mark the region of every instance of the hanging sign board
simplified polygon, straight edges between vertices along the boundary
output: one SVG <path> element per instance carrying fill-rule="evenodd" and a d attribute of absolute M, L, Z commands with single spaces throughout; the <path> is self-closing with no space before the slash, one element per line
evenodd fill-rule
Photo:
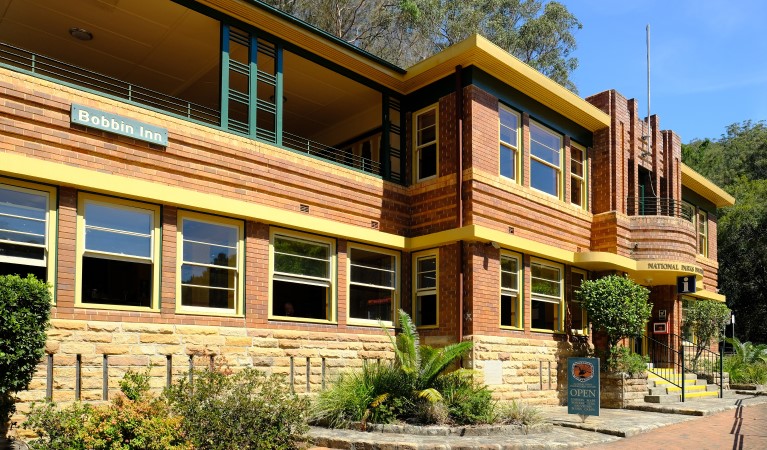
<path fill-rule="evenodd" d="M 677 294 L 691 294 L 696 292 L 696 280 L 695 276 L 681 276 L 677 278 Z"/>
<path fill-rule="evenodd" d="M 567 388 L 568 396 L 568 414 L 578 414 L 584 416 L 599 416 L 600 402 L 600 370 L 598 358 L 571 358 L 568 358 L 567 368 L 568 370 L 568 384 Z"/>
<path fill-rule="evenodd" d="M 131 118 L 125 117 L 77 104 L 72 104 L 70 117 L 71 123 L 77 124 L 133 138 L 139 140 L 166 147 L 168 146 L 168 129 L 145 123 Z"/>

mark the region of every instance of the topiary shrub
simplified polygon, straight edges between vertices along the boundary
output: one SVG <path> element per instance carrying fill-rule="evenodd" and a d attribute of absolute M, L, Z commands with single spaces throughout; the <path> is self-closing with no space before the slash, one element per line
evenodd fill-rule
<path fill-rule="evenodd" d="M 33 376 L 37 364 L 43 356 L 45 344 L 47 338 L 46 331 L 49 322 L 51 297 L 49 286 L 32 275 L 22 278 L 16 275 L 0 276 L 0 431 L 9 420 L 15 409 L 13 394 L 27 388 Z M 5 432 L 1 432 L 0 438 L 4 437 Z"/>
<path fill-rule="evenodd" d="M 290 392 L 284 378 L 277 375 L 269 376 L 255 369 L 249 368 L 232 375 L 228 374 L 219 369 L 194 371 L 192 382 L 187 378 L 180 379 L 178 383 L 168 388 L 165 393 L 172 412 L 183 417 L 182 430 L 195 449 L 252 449 L 261 450 L 272 449 L 279 450 L 296 449 L 301 444 L 308 429 L 305 420 L 308 401 Z"/>

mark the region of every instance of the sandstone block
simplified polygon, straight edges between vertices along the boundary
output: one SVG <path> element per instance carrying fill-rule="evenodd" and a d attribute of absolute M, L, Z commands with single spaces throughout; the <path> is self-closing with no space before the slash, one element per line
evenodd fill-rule
<path fill-rule="evenodd" d="M 180 344 L 180 336 L 173 334 L 162 334 L 140 333 L 139 336 L 139 342 L 144 343 L 174 344 Z"/>
<path fill-rule="evenodd" d="M 146 333 L 163 334 L 170 334 L 174 333 L 174 325 L 162 324 L 138 323 L 126 323 L 128 322 L 122 324 L 122 328 L 124 332 Z"/>
<path fill-rule="evenodd" d="M 120 322 L 102 322 L 92 321 L 87 323 L 87 329 L 91 331 L 98 332 L 108 332 L 112 333 L 120 330 Z"/>
<path fill-rule="evenodd" d="M 210 336 L 219 334 L 219 328 L 210 326 L 186 325 L 177 325 L 176 329 L 178 333 L 186 335 L 195 335 Z"/>
<path fill-rule="evenodd" d="M 83 330 L 83 331 L 87 329 L 87 323 L 84 321 L 72 320 L 56 319 L 52 319 L 50 323 L 51 325 L 51 330 Z"/>

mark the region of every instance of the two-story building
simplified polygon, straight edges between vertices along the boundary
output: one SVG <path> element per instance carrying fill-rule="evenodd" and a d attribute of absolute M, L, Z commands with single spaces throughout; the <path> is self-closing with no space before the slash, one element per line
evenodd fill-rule
<path fill-rule="evenodd" d="M 393 355 L 383 326 L 393 328 L 399 307 L 411 314 L 425 343 L 437 346 L 466 339 L 475 343 L 464 365 L 473 368 L 498 396 L 552 404 L 560 402 L 559 362 L 589 337 L 588 319 L 572 293 L 582 280 L 620 272 L 651 288 L 655 318 L 679 334 L 684 298 L 724 299 L 717 290 L 716 208 L 734 203 L 731 197 L 682 163 L 679 136 L 639 117 L 637 102 L 610 90 L 582 99 L 477 35 L 407 69 L 396 67 L 259 2 L 248 0 L 157 0 L 152 2 L 5 0 L 0 15 L 0 273 L 32 273 L 51 284 L 55 301 L 46 355 L 24 400 L 101 400 L 111 395 L 124 371 L 152 365 L 153 385 L 158 388 L 190 368 L 221 357 L 231 366 L 253 366 L 288 375 L 297 392 L 316 392 L 339 371 L 361 365 L 364 359 L 391 359 Z M 676 294 L 679 276 L 694 277 L 698 289 L 686 298 Z"/>

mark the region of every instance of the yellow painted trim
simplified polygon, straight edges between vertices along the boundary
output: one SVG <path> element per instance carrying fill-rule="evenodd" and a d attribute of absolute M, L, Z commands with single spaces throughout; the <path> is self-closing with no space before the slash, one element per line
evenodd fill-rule
<path fill-rule="evenodd" d="M 75 271 L 75 307 L 79 308 L 155 312 L 160 312 L 160 281 L 162 260 L 161 256 L 162 240 L 161 209 L 159 205 L 143 203 L 120 198 L 110 197 L 80 192 L 78 196 L 77 221 Z M 86 202 L 92 202 L 109 205 L 119 208 L 130 208 L 139 209 L 151 212 L 153 225 L 151 236 L 152 264 L 152 282 L 150 307 L 143 307 L 90 303 L 82 303 L 82 282 L 83 274 L 82 263 L 85 252 L 85 220 L 84 215 Z"/>
<path fill-rule="evenodd" d="M 564 330 L 565 318 L 565 300 L 566 296 L 565 275 L 565 267 L 564 265 L 540 258 L 532 257 L 530 262 L 531 282 L 530 290 L 531 294 L 531 299 L 530 318 L 532 324 L 532 302 L 535 301 L 532 289 L 532 266 L 535 264 L 542 266 L 547 266 L 553 268 L 558 269 L 560 276 L 559 275 L 560 294 L 558 306 L 558 314 L 556 320 L 557 320 L 559 329 L 549 330 L 545 329 L 531 328 L 532 331 L 544 331 L 544 332 L 565 334 Z"/>
<path fill-rule="evenodd" d="M 176 295 L 176 313 L 223 317 L 244 317 L 243 299 L 244 293 L 245 254 L 244 239 L 244 224 L 242 220 L 231 219 L 183 210 L 179 210 L 177 220 L 176 243 L 177 250 L 176 259 L 176 279 L 175 283 Z M 215 225 L 221 225 L 236 228 L 238 237 L 237 250 L 237 259 L 236 282 L 234 304 L 234 310 L 218 308 L 183 306 L 182 301 L 182 290 L 181 283 L 183 259 L 183 219 L 188 219 Z"/>
<path fill-rule="evenodd" d="M 53 183 L 105 194 L 131 198 L 142 201 L 154 202 L 202 212 L 257 221 L 283 227 L 311 232 L 320 230 L 324 234 L 391 248 L 405 249 L 407 239 L 403 236 L 385 233 L 368 228 L 341 223 L 300 213 L 178 187 L 66 165 L 12 153 L 2 153 L 3 162 L 0 166 L 0 173 L 37 181 Z"/>
<path fill-rule="evenodd" d="M 50 286 L 51 298 L 52 305 L 56 306 L 56 289 L 57 257 L 58 241 L 57 236 L 58 224 L 57 207 L 58 203 L 57 194 L 57 190 L 55 187 L 0 177 L 0 183 L 8 186 L 36 191 L 47 195 L 46 236 L 46 270 L 47 282 Z"/>
<path fill-rule="evenodd" d="M 503 294 L 502 287 L 502 261 L 499 260 L 498 287 L 499 310 L 498 319 L 498 324 L 500 329 L 515 330 L 524 330 L 524 291 L 523 287 L 524 269 L 523 259 L 521 254 L 502 249 L 500 253 L 501 259 L 505 258 L 515 259 L 517 262 L 517 310 L 518 312 L 517 325 L 501 325 L 501 310 L 500 301 Z"/>
<path fill-rule="evenodd" d="M 412 261 L 412 268 L 411 272 L 412 276 L 412 294 L 411 317 L 414 324 L 417 324 L 417 295 L 418 291 L 417 286 L 417 275 L 418 277 L 417 263 L 418 259 L 434 256 L 435 260 L 435 286 L 433 289 L 436 295 L 435 310 L 436 323 L 434 325 L 416 326 L 420 329 L 434 329 L 439 328 L 439 324 L 440 314 L 439 315 L 440 306 L 439 289 L 440 281 L 439 258 L 440 260 L 439 249 L 432 249 L 430 250 L 414 253 L 411 255 Z"/>
<path fill-rule="evenodd" d="M 493 241 L 498 243 L 501 247 L 527 254 L 540 257 L 560 263 L 572 263 L 574 259 L 574 252 L 558 248 L 550 245 L 537 242 L 500 231 L 476 225 L 469 225 L 466 232 L 470 237 L 462 239 L 471 240 L 471 239 L 488 242 Z"/>
<path fill-rule="evenodd" d="M 337 263 L 336 242 L 332 238 L 272 227 L 270 230 L 269 249 L 268 296 L 268 307 L 267 316 L 269 320 L 292 321 L 308 323 L 312 323 L 337 325 L 337 308 L 338 300 L 337 277 Z M 330 268 L 329 287 L 330 291 L 326 301 L 330 303 L 327 306 L 328 316 L 328 320 L 307 318 L 292 316 L 281 316 L 273 314 L 274 250 L 274 242 L 275 236 L 283 236 L 289 239 L 292 238 L 329 246 L 329 254 L 330 258 L 329 262 Z"/>
<path fill-rule="evenodd" d="M 630 258 L 607 252 L 578 252 L 574 253 L 573 264 L 585 269 L 594 271 L 615 270 L 626 271 L 626 272 L 636 270 L 636 261 Z"/>
<path fill-rule="evenodd" d="M 702 289 L 698 289 L 694 294 L 686 294 L 692 297 L 711 300 L 719 302 L 726 303 L 726 296 L 721 294 Z"/>
<path fill-rule="evenodd" d="M 347 324 L 358 326 L 374 326 L 378 327 L 383 326 L 389 328 L 394 327 L 399 306 L 400 291 L 401 287 L 400 282 L 400 253 L 392 250 L 355 243 L 349 243 L 347 247 L 346 259 L 347 265 L 346 289 L 347 295 L 347 314 L 346 316 Z M 350 316 L 351 286 L 352 261 L 351 254 L 351 249 L 358 249 L 388 255 L 394 257 L 394 267 L 395 271 L 394 276 L 394 280 L 395 288 L 393 292 L 392 307 L 391 316 L 392 320 L 387 321 L 353 318 Z"/>
<path fill-rule="evenodd" d="M 690 167 L 684 164 L 681 164 L 682 185 L 690 189 L 694 192 L 709 200 L 718 208 L 735 205 L 735 198 L 718 186 Z"/>

